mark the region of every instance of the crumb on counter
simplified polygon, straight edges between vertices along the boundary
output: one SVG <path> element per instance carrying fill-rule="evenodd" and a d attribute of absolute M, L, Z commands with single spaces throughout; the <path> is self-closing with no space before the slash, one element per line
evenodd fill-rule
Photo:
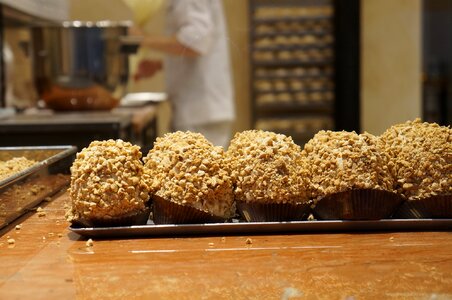
<path fill-rule="evenodd" d="M 22 226 L 23 225 L 16 225 L 15 228 L 15 230 L 21 230 Z"/>
<path fill-rule="evenodd" d="M 253 242 L 251 238 L 247 238 L 245 243 L 248 245 L 251 245 Z"/>
<path fill-rule="evenodd" d="M 93 240 L 92 239 L 88 239 L 86 242 L 86 246 L 88 247 L 92 247 L 94 244 Z"/>
<path fill-rule="evenodd" d="M 7 240 L 8 244 L 11 244 L 9 245 L 14 244 L 15 244 L 15 239 L 11 238 L 8 238 Z"/>
<path fill-rule="evenodd" d="M 39 217 L 44 217 L 46 216 L 46 212 L 40 207 L 38 207 L 36 211 L 37 211 L 38 218 Z"/>

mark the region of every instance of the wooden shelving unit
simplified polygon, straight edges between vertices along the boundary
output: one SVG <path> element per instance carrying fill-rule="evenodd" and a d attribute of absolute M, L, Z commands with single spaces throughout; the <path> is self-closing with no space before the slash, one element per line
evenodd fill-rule
<path fill-rule="evenodd" d="M 266 0 L 249 0 L 250 10 L 250 38 L 251 86 L 253 121 L 254 128 L 268 130 L 292 136 L 295 142 L 301 145 L 305 143 L 318 131 L 322 129 L 334 129 L 335 78 L 334 61 L 334 9 L 332 0 L 309 0 L 305 1 L 283 0 L 274 1 Z"/>

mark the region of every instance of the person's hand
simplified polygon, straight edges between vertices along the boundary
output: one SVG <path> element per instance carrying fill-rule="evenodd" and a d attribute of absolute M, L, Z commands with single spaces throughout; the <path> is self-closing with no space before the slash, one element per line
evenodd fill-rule
<path fill-rule="evenodd" d="M 132 26 L 128 28 L 128 36 L 132 36 L 141 37 L 145 36 L 145 34 L 142 29 L 136 26 Z"/>
<path fill-rule="evenodd" d="M 140 80 L 144 78 L 148 78 L 154 76 L 155 73 L 162 69 L 162 62 L 158 60 L 154 60 L 144 59 L 139 62 L 137 70 L 135 74 L 134 75 L 134 80 L 136 81 Z"/>

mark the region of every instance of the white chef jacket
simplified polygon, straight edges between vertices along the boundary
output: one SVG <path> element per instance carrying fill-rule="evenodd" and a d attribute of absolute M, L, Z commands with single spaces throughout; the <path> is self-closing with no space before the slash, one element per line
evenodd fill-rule
<path fill-rule="evenodd" d="M 196 58 L 182 56 L 168 55 L 165 62 L 168 94 L 173 104 L 173 125 L 180 127 L 187 125 L 197 125 L 218 122 L 231 121 L 235 118 L 234 104 L 227 33 L 221 0 L 169 0 L 167 10 L 167 34 L 176 37 L 181 44 L 201 54 Z"/>

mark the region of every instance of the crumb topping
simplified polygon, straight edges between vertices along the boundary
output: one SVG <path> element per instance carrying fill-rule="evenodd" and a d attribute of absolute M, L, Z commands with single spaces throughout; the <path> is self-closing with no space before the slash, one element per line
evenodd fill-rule
<path fill-rule="evenodd" d="M 108 140 L 106 141 L 93 141 L 89 146 L 78 153 L 71 169 L 71 181 L 70 194 L 72 202 L 72 206 L 67 214 L 68 220 L 83 218 L 96 218 L 105 219 L 118 217 L 145 209 L 145 203 L 149 200 L 148 188 L 146 184 L 146 176 L 143 172 L 143 165 L 140 160 L 141 156 L 140 148 L 122 140 Z"/>
<path fill-rule="evenodd" d="M 2 180 L 23 170 L 30 167 L 35 164 L 36 164 L 36 161 L 30 160 L 24 157 L 15 157 L 11 159 L 6 161 L 0 161 L 0 180 Z"/>
<path fill-rule="evenodd" d="M 228 163 L 235 187 L 234 191 L 236 199 L 243 201 L 250 202 L 254 201 L 264 203 L 301 203 L 308 200 L 308 175 L 306 167 L 306 163 L 301 155 L 301 150 L 299 146 L 294 143 L 291 137 L 276 133 L 258 130 L 250 130 L 235 134 L 227 151 Z"/>
<path fill-rule="evenodd" d="M 315 135 L 304 147 L 303 154 L 308 160 L 309 171 L 311 175 L 311 185 L 313 200 L 317 200 L 327 195 L 354 189 L 374 189 L 392 191 L 392 179 L 387 166 L 388 158 L 380 152 L 377 143 L 377 138 L 369 133 L 357 134 L 353 132 L 339 131 L 341 132 L 326 131 L 322 130 Z"/>
<path fill-rule="evenodd" d="M 380 140 L 381 147 L 390 158 L 389 169 L 396 180 L 394 187 L 397 191 L 408 199 L 413 200 L 439 195 L 452 194 L 452 129 L 449 127 L 439 126 L 439 124 L 423 122 L 419 119 L 400 124 L 394 125 L 381 135 Z"/>
<path fill-rule="evenodd" d="M 145 172 L 149 175 L 151 192 L 165 199 L 184 205 L 188 205 L 217 216 L 229 218 L 235 214 L 235 207 L 233 196 L 231 179 L 225 167 L 225 155 L 222 148 L 213 146 L 203 135 L 197 133 L 177 131 L 156 139 L 153 150 L 150 150 L 145 160 Z"/>

